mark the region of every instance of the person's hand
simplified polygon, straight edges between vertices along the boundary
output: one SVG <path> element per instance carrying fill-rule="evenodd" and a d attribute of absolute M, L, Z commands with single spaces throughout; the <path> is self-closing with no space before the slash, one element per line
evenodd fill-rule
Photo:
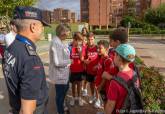
<path fill-rule="evenodd" d="M 102 89 L 103 88 L 99 85 L 97 88 L 97 89 L 99 93 Z"/>
<path fill-rule="evenodd" d="M 110 80 L 112 77 L 112 75 L 111 75 L 107 72 L 104 71 L 102 75 L 102 78 L 108 80 Z"/>
<path fill-rule="evenodd" d="M 90 62 L 90 60 L 86 59 L 88 60 L 84 60 L 84 63 L 88 65 Z"/>
<path fill-rule="evenodd" d="M 79 47 L 77 47 L 77 51 L 80 55 L 82 53 L 82 49 L 79 45 Z"/>
<path fill-rule="evenodd" d="M 70 59 L 71 63 L 72 65 L 73 63 L 73 59 Z"/>
<path fill-rule="evenodd" d="M 93 67 L 93 71 L 96 71 L 98 69 L 98 65 L 96 65 Z"/>

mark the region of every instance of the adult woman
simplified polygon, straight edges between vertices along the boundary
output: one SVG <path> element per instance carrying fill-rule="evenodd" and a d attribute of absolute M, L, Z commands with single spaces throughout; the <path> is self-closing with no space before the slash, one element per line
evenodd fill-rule
<path fill-rule="evenodd" d="M 64 42 L 64 41 L 68 36 L 70 32 L 70 28 L 67 25 L 61 24 L 57 26 L 56 30 L 56 34 L 57 36 L 53 38 L 53 39 L 50 45 L 50 52 L 49 50 L 50 58 L 49 75 L 50 80 L 55 84 L 56 98 L 56 103 L 58 114 L 64 114 L 64 105 L 63 107 L 65 97 L 69 86 L 68 84 L 69 78 L 69 67 L 71 63 L 70 57 L 70 53 L 68 47 Z"/>

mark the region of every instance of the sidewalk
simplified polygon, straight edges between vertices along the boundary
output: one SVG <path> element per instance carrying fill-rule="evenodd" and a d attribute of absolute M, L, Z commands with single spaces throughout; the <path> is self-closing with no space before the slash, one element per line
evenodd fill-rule
<path fill-rule="evenodd" d="M 161 42 L 165 40 L 157 39 L 152 39 L 141 37 L 132 37 L 130 40 L 130 42 L 136 49 L 137 54 L 144 62 L 147 66 L 154 66 L 154 67 L 159 69 L 161 74 L 165 75 L 165 50 L 164 52 L 165 46 L 165 42 Z"/>

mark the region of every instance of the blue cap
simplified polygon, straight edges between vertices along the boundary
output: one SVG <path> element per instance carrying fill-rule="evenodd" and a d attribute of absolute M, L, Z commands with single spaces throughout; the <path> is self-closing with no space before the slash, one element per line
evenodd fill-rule
<path fill-rule="evenodd" d="M 136 53 L 134 47 L 129 44 L 120 44 L 115 50 L 117 53 L 125 59 L 131 62 L 132 62 L 136 59 L 135 58 Z"/>
<path fill-rule="evenodd" d="M 30 7 L 24 6 L 17 6 L 14 11 L 14 17 L 12 18 L 17 19 L 31 19 L 38 20 L 42 22 L 44 26 L 49 26 L 51 25 L 47 23 L 44 19 L 43 15 L 43 11 L 37 8 L 32 7 L 28 6 Z"/>

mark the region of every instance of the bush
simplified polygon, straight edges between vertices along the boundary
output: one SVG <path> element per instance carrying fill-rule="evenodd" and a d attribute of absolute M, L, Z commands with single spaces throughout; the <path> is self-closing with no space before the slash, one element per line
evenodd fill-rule
<path fill-rule="evenodd" d="M 90 31 L 92 32 L 96 35 L 109 35 L 114 31 L 112 30 L 93 30 L 95 31 Z"/>
<path fill-rule="evenodd" d="M 160 34 L 165 34 L 165 30 L 160 30 Z"/>
<path fill-rule="evenodd" d="M 129 32 L 129 34 L 165 34 L 165 30 L 154 29 L 150 29 L 136 28 L 131 28 Z M 95 30 L 90 32 L 92 32 L 96 35 L 109 35 L 113 32 L 112 28 L 111 30 Z"/>
<path fill-rule="evenodd" d="M 165 12 L 165 4 L 161 4 L 158 8 L 154 9 L 151 9 L 151 8 L 146 11 L 144 19 L 146 22 L 153 24 L 157 26 L 161 23 L 165 23 L 165 14 L 164 16 Z"/>
<path fill-rule="evenodd" d="M 131 28 L 143 28 L 141 29 L 146 30 L 150 32 L 151 31 L 159 30 L 159 28 L 154 25 L 146 23 L 147 22 L 143 22 L 132 17 L 128 16 L 126 16 L 126 18 L 125 16 L 121 22 L 121 25 L 125 27 L 128 27 L 128 22 L 132 23 L 131 24 Z"/>
<path fill-rule="evenodd" d="M 150 110 L 159 110 L 165 108 L 164 101 L 163 102 L 164 98 L 165 94 L 164 95 L 165 89 L 165 82 L 164 77 L 160 74 L 158 70 L 153 67 L 147 68 L 148 67 L 143 67 L 141 70 L 142 82 L 141 80 L 142 94 L 144 100 L 145 108 L 145 109 Z"/>

